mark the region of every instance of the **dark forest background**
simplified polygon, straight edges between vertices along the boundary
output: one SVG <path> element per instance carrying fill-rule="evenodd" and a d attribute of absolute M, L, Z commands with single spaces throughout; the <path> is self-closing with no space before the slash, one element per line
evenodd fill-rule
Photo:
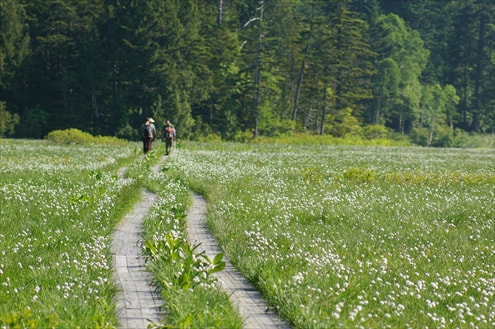
<path fill-rule="evenodd" d="M 76 128 L 92 133 L 137 140 L 138 128 L 146 116 L 154 117 L 160 127 L 167 117 L 176 125 L 179 138 L 194 138 L 215 134 L 225 139 L 233 139 L 240 134 L 256 136 L 275 136 L 295 133 L 373 136 L 388 133 L 421 136 L 429 146 L 437 135 L 452 131 L 493 133 L 495 128 L 495 3 L 491 0 L 249 0 L 39 0 L 0 0 L 0 135 L 27 138 L 42 138 L 55 129 Z"/>

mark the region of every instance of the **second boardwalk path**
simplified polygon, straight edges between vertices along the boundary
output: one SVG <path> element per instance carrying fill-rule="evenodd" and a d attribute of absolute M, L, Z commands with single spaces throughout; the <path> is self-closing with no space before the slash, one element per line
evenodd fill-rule
<path fill-rule="evenodd" d="M 120 289 L 118 297 L 119 329 L 143 329 L 147 328 L 151 320 L 160 324 L 163 315 L 160 309 L 164 303 L 152 285 L 152 279 L 146 270 L 142 246 L 142 222 L 149 212 L 156 199 L 156 195 L 143 189 L 141 201 L 126 215 L 115 229 L 111 248 L 114 258 L 115 281 Z M 239 311 L 244 320 L 243 329 L 291 329 L 288 325 L 277 317 L 273 310 L 268 308 L 260 293 L 235 269 L 228 259 L 224 258 L 226 265 L 224 270 L 215 274 L 222 288 L 229 294 L 231 301 Z M 189 242 L 193 245 L 200 244 L 197 249 L 198 253 L 205 252 L 211 260 L 221 251 L 214 238 L 209 232 L 207 226 L 207 211 L 206 200 L 198 194 L 193 194 L 193 202 L 188 212 L 187 221 L 187 234 Z M 159 167 L 163 160 L 151 169 L 155 174 L 159 172 Z M 124 168 L 118 174 L 123 177 Z"/>
<path fill-rule="evenodd" d="M 214 273 L 222 287 L 230 296 L 231 301 L 239 311 L 244 320 L 244 329 L 289 329 L 290 327 L 284 322 L 269 308 L 259 292 L 253 287 L 239 271 L 235 269 L 228 259 L 224 258 L 226 265 L 225 270 Z M 192 206 L 189 210 L 187 218 L 187 234 L 189 241 L 192 245 L 200 244 L 196 251 L 200 253 L 204 251 L 211 260 L 218 254 L 222 252 L 217 244 L 215 239 L 209 232 L 207 228 L 207 211 L 206 200 L 198 194 L 194 193 Z"/>

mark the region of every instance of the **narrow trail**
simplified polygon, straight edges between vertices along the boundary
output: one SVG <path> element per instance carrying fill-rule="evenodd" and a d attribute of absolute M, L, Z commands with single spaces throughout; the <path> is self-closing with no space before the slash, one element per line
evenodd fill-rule
<path fill-rule="evenodd" d="M 161 315 L 160 308 L 163 302 L 155 291 L 155 288 L 151 285 L 152 281 L 150 274 L 146 270 L 142 248 L 142 223 L 144 219 L 149 213 L 156 198 L 155 194 L 142 189 L 141 192 L 141 200 L 121 221 L 116 227 L 114 231 L 111 247 L 111 252 L 114 257 L 114 278 L 119 290 L 117 305 L 120 329 L 143 329 L 147 328 L 150 320 L 160 323 Z M 157 172 L 161 162 L 152 168 L 153 172 Z M 125 168 L 119 171 L 119 176 L 123 176 Z"/>
<path fill-rule="evenodd" d="M 240 272 L 235 269 L 228 259 L 224 258 L 227 267 L 222 271 L 215 274 L 222 287 L 230 296 L 231 301 L 235 307 L 237 307 L 244 320 L 244 329 L 271 329 L 280 328 L 287 329 L 291 327 L 277 317 L 273 310 L 268 308 L 266 303 L 259 292 L 250 284 Z M 215 239 L 209 232 L 207 228 L 207 210 L 206 201 L 202 196 L 193 193 L 193 203 L 188 213 L 187 226 L 187 233 L 189 241 L 192 245 L 201 244 L 198 248 L 198 252 L 205 252 L 209 258 L 213 259 L 218 254 L 222 252 L 217 244 Z"/>
<path fill-rule="evenodd" d="M 160 324 L 162 317 L 161 307 L 164 303 L 153 287 L 151 275 L 146 271 L 142 249 L 142 222 L 149 213 L 157 195 L 145 190 L 141 189 L 141 201 L 126 215 L 116 227 L 113 236 L 111 247 L 111 252 L 114 257 L 114 278 L 119 290 L 117 306 L 119 318 L 119 329 L 146 329 L 150 320 Z M 268 308 L 260 293 L 234 268 L 228 259 L 224 258 L 227 267 L 222 271 L 215 274 L 222 287 L 230 296 L 231 301 L 239 311 L 244 320 L 244 329 L 291 329 L 288 325 L 277 317 L 273 310 Z M 199 244 L 197 252 L 205 252 L 211 259 L 221 251 L 214 238 L 207 230 L 207 211 L 206 200 L 198 194 L 193 194 L 193 203 L 189 210 L 187 218 L 187 234 L 189 242 L 194 245 Z M 151 169 L 156 173 L 166 157 Z M 124 173 L 125 167 L 118 172 L 121 177 Z"/>

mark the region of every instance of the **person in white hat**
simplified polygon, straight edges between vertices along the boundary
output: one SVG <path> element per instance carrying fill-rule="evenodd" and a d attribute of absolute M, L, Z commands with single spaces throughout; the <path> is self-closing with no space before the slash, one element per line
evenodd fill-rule
<path fill-rule="evenodd" d="M 141 129 L 143 144 L 143 150 L 144 154 L 145 154 L 152 149 L 152 143 L 153 141 L 156 137 L 156 128 L 154 124 L 155 121 L 151 118 L 147 118 L 146 122 L 143 124 Z"/>

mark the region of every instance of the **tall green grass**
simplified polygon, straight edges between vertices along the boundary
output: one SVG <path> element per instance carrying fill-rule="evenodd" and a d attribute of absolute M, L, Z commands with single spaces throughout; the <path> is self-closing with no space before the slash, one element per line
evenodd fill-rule
<path fill-rule="evenodd" d="M 0 140 L 0 327 L 7 328 L 109 328 L 116 325 L 115 295 L 116 290 L 111 278 L 111 256 L 108 249 L 113 226 L 118 218 L 127 210 L 125 206 L 137 198 L 137 186 L 133 180 L 117 178 L 115 169 L 135 156 L 135 146 L 68 146 L 54 145 L 44 141 L 22 141 Z"/>
<path fill-rule="evenodd" d="M 22 141 L 0 140 L 0 323 L 3 327 L 110 328 L 116 325 L 115 288 L 111 278 L 111 256 L 107 253 L 114 224 L 137 199 L 139 187 L 144 186 L 158 194 L 158 200 L 145 224 L 144 246 L 147 253 L 147 263 L 166 302 L 167 319 L 156 327 L 168 328 L 241 327 L 241 321 L 211 275 L 222 262 L 193 256 L 189 253 L 194 247 L 185 243 L 185 214 L 190 203 L 188 189 L 192 188 L 208 196 L 210 223 L 229 257 L 264 294 L 273 306 L 298 328 L 358 327 L 375 328 L 454 328 L 494 327 L 495 323 L 495 284 L 494 199 L 495 175 L 493 150 L 426 149 L 397 147 L 264 145 L 215 143 L 185 143 L 166 161 L 159 174 L 152 174 L 150 168 L 160 160 L 164 150 L 158 145 L 147 157 L 142 157 L 139 144 L 111 145 L 58 145 L 43 141 Z M 124 165 L 129 167 L 128 178 L 119 178 L 115 172 Z"/>
<path fill-rule="evenodd" d="M 152 210 L 143 223 L 143 244 L 147 267 L 153 275 L 155 283 L 164 301 L 165 319 L 160 323 L 154 323 L 152 328 L 182 328 L 186 329 L 197 328 L 242 328 L 242 319 L 230 303 L 229 296 L 223 292 L 212 274 L 223 269 L 224 265 L 220 255 L 211 260 L 204 254 L 197 254 L 195 250 L 196 246 L 189 244 L 185 233 L 187 211 L 191 204 L 191 198 L 189 190 L 180 179 L 170 179 L 165 175 L 166 171 L 161 170 L 157 173 L 152 173 L 150 169 L 163 155 L 163 147 L 152 152 L 141 162 L 137 162 L 130 166 L 127 175 L 138 179 L 148 189 L 156 193 L 158 197 Z M 166 166 L 175 153 L 172 154 L 164 165 Z"/>
<path fill-rule="evenodd" d="M 138 144 L 118 143 L 91 144 L 75 142 L 0 140 L 0 327 L 6 328 L 117 328 L 116 288 L 112 278 L 112 257 L 109 252 L 109 246 L 115 224 L 139 200 L 140 188 L 145 187 L 157 193 L 158 199 L 143 226 L 145 231 L 143 238 L 148 268 L 154 273 L 156 286 L 164 297 L 166 317 L 162 323 L 149 324 L 156 328 L 240 328 L 243 321 L 230 304 L 228 296 L 220 290 L 211 274 L 223 268 L 221 258 L 211 260 L 191 253 L 195 246 L 188 246 L 185 235 L 185 215 L 190 203 L 189 189 L 179 181 L 167 181 L 162 172 L 155 174 L 150 169 L 161 160 L 165 147 L 157 143 L 153 151 L 143 157 Z M 126 178 L 121 178 L 116 172 L 123 167 L 127 168 Z M 73 136 L 66 141 L 79 140 Z"/>
<path fill-rule="evenodd" d="M 495 208 L 495 159 L 493 150 L 457 149 L 431 149 L 408 147 L 255 145 L 215 144 L 187 144 L 166 164 L 167 176 L 206 194 L 210 202 L 209 211 L 210 224 L 229 258 L 260 290 L 276 309 L 298 328 L 486 328 L 495 326 Z"/>

